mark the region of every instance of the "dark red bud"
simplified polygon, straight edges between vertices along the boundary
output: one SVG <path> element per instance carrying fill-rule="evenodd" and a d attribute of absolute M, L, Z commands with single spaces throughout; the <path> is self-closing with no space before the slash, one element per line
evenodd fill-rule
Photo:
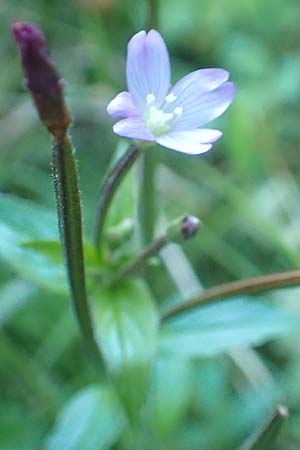
<path fill-rule="evenodd" d="M 65 104 L 62 81 L 51 60 L 48 53 L 45 36 L 35 25 L 29 23 L 17 22 L 12 23 L 12 30 L 14 38 L 19 48 L 22 64 L 26 79 L 27 86 L 31 93 L 40 117 L 42 121 L 49 131 L 52 134 L 58 139 L 62 139 L 65 135 L 71 122 L 71 119 Z"/>

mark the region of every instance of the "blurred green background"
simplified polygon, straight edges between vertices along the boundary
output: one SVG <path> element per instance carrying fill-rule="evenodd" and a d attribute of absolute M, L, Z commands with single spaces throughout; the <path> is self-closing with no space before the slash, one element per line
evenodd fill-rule
<path fill-rule="evenodd" d="M 35 227 L 42 237 L 57 237 L 54 200 L 50 174 L 50 151 L 48 134 L 41 126 L 24 85 L 17 51 L 10 34 L 10 24 L 13 19 L 36 22 L 46 33 L 53 58 L 65 82 L 68 104 L 74 118 L 72 133 L 79 165 L 85 233 L 89 240 L 99 185 L 118 142 L 111 128 L 112 122 L 104 110 L 108 101 L 125 86 L 125 63 L 127 42 L 133 34 L 146 27 L 148 10 L 146 0 L 2 0 L 0 7 L 0 188 L 2 193 L 16 196 L 15 203 L 2 201 L 0 212 L 1 280 L 0 303 L 0 381 L 1 385 L 0 448 L 4 450 L 57 450 L 52 444 L 44 444 L 59 411 L 76 393 L 98 382 L 97 374 L 83 351 L 66 292 L 51 289 L 51 280 L 40 283 L 41 274 L 26 265 L 22 249 L 16 251 L 13 246 L 14 233 L 32 233 L 32 222 L 15 213 L 26 198 L 36 205 Z M 271 272 L 298 268 L 300 260 L 300 13 L 298 0 L 161 0 L 159 6 L 159 29 L 167 43 L 171 56 L 173 81 L 192 70 L 208 67 L 220 67 L 228 69 L 237 88 L 236 98 L 228 112 L 216 122 L 225 135 L 209 153 L 193 158 L 161 148 L 156 151 L 160 162 L 156 186 L 160 201 L 160 213 L 163 223 L 187 211 L 201 218 L 205 225 L 197 237 L 186 245 L 180 256 L 184 269 L 181 282 L 183 291 L 189 294 L 198 287 L 195 272 L 204 288 L 224 282 Z M 296 330 L 254 349 L 236 348 L 228 353 L 192 360 L 159 362 L 155 370 L 160 371 L 160 400 L 150 408 L 147 430 L 135 439 L 135 448 L 127 433 L 118 440 L 109 436 L 103 446 L 92 441 L 102 413 L 88 414 L 93 394 L 73 411 L 66 426 L 64 450 L 134 449 L 231 450 L 237 447 L 279 401 L 289 405 L 291 416 L 281 436 L 277 449 L 296 450 L 300 448 L 300 363 L 299 331 Z M 266 294 L 263 298 L 299 319 L 300 313 L 300 289 L 294 288 Z M 168 272 L 153 268 L 158 280 L 155 289 L 157 299 L 174 296 L 174 291 Z M 76 442 L 76 431 L 84 426 L 82 415 L 90 423 L 84 439 Z M 116 426 L 119 419 L 113 415 L 104 425 L 103 435 Z M 46 215 L 50 231 L 43 229 L 39 206 Z"/>

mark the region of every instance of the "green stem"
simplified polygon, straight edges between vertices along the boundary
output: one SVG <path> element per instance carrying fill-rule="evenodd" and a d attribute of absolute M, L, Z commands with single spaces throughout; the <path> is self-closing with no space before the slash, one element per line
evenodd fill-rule
<path fill-rule="evenodd" d="M 53 157 L 52 161 L 53 175 L 60 235 L 62 244 L 69 283 L 70 291 L 73 305 L 81 331 L 89 349 L 99 361 L 99 350 L 95 342 L 91 316 L 87 295 L 85 281 L 85 273 L 82 234 L 82 228 L 81 209 L 77 170 L 71 143 L 66 136 L 63 140 L 53 140 Z"/>
<path fill-rule="evenodd" d="M 136 258 L 131 261 L 119 272 L 112 278 L 111 284 L 116 284 L 125 278 L 134 274 L 141 269 L 147 260 L 158 253 L 160 249 L 164 247 L 168 242 L 167 236 L 163 236 L 155 240 L 140 253 Z"/>
<path fill-rule="evenodd" d="M 94 229 L 94 242 L 96 247 L 99 248 L 100 246 L 104 228 L 105 221 L 108 213 L 111 202 L 118 187 L 126 174 L 140 154 L 140 150 L 135 143 L 133 143 L 109 173 L 106 178 L 101 188 L 96 214 Z"/>
<path fill-rule="evenodd" d="M 276 288 L 280 289 L 286 287 L 299 285 L 300 281 L 300 270 L 295 270 L 293 271 L 275 273 L 229 283 L 208 289 L 177 305 L 171 307 L 162 314 L 161 320 L 163 321 L 177 315 L 211 302 L 217 299 L 219 300 L 223 300 L 229 297 L 236 296 L 243 294 L 256 294 L 260 292 Z"/>
<path fill-rule="evenodd" d="M 157 29 L 158 27 L 158 12 L 159 8 L 158 4 L 158 0 L 148 0 L 148 6 L 149 10 L 148 19 L 148 29 Z"/>
<path fill-rule="evenodd" d="M 110 283 L 115 284 L 119 282 L 123 279 L 131 275 L 140 270 L 148 259 L 155 255 L 167 244 L 173 242 L 173 243 L 182 244 L 196 234 L 198 230 L 200 222 L 196 217 L 187 215 L 175 220 L 167 227 L 165 235 L 162 236 L 156 239 L 152 242 L 137 256 L 131 261 L 114 276 Z"/>
<path fill-rule="evenodd" d="M 140 231 L 141 242 L 143 246 L 149 244 L 153 238 L 156 214 L 155 213 L 156 209 L 154 175 L 155 177 L 155 153 L 153 148 L 149 147 L 144 150 L 140 163 L 139 184 L 140 188 L 139 193 L 138 215 Z"/>
<path fill-rule="evenodd" d="M 265 450 L 269 449 L 274 448 L 274 444 L 283 423 L 286 419 L 288 415 L 288 409 L 284 406 L 278 406 L 276 410 L 272 415 L 266 422 L 259 431 L 252 436 L 246 442 L 239 450 Z"/>

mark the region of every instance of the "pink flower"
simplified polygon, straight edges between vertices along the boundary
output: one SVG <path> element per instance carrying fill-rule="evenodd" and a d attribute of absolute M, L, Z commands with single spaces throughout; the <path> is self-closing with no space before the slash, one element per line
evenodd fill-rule
<path fill-rule="evenodd" d="M 208 151 L 212 146 L 222 135 L 221 131 L 201 127 L 219 116 L 228 108 L 232 101 L 235 93 L 234 83 L 228 81 L 229 73 L 222 69 L 207 69 L 197 70 L 185 76 L 172 87 L 170 83 L 170 66 L 169 55 L 164 41 L 158 31 L 152 30 L 148 33 L 142 31 L 133 36 L 128 45 L 127 66 L 126 71 L 128 91 L 119 93 L 108 105 L 107 110 L 111 117 L 122 119 L 113 126 L 113 131 L 121 136 L 139 140 L 156 142 L 165 147 L 188 154 L 198 154 Z"/>

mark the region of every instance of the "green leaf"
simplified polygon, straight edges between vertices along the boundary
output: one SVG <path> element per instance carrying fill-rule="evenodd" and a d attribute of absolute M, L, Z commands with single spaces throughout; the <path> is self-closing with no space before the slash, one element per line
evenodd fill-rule
<path fill-rule="evenodd" d="M 29 249 L 46 256 L 54 262 L 58 263 L 63 264 L 63 260 L 62 249 L 60 241 L 56 240 L 48 240 L 37 239 L 33 240 L 22 242 L 22 247 Z M 100 257 L 93 246 L 87 243 L 84 243 L 84 248 L 85 262 L 87 267 L 92 268 L 99 268 L 103 263 L 100 259 Z"/>
<path fill-rule="evenodd" d="M 7 194 L 0 194 L 1 219 L 1 223 L 4 223 L 8 227 L 25 236 L 29 239 L 58 239 L 57 222 L 54 212 L 35 203 L 29 200 L 20 198 Z"/>
<path fill-rule="evenodd" d="M 298 327 L 298 321 L 277 308 L 268 305 L 261 302 L 248 300 L 247 298 L 241 298 L 198 308 L 198 309 L 168 321 L 162 328 L 160 339 L 160 348 L 163 353 L 174 353 L 179 356 L 186 357 L 209 356 L 228 351 L 237 347 L 261 344 L 273 338 L 287 334 Z"/>
<path fill-rule="evenodd" d="M 0 312 L 0 328 L 13 317 L 15 313 L 24 307 L 32 298 L 32 296 L 36 291 L 35 287 L 30 284 L 23 281 L 16 279 L 18 280 L 12 280 L 1 286 L 0 299 L 0 303 L 1 307 Z"/>
<path fill-rule="evenodd" d="M 160 357 L 155 363 L 153 369 L 149 403 L 150 421 L 155 430 L 162 434 L 168 434 L 175 433 L 187 411 L 188 407 L 190 403 L 193 385 L 192 362 L 186 359 L 179 359 L 175 357 L 168 358 Z"/>
<path fill-rule="evenodd" d="M 51 367 L 65 355 L 67 350 L 73 346 L 78 337 L 76 324 L 73 317 L 70 313 L 70 309 L 66 308 L 57 319 L 53 322 L 51 327 L 48 332 L 43 334 L 42 339 L 35 355 L 36 359 L 45 367 Z"/>
<path fill-rule="evenodd" d="M 54 214 L 50 211 L 30 201 L 14 197 L 15 196 L 0 194 L 0 208 L 1 212 L 0 225 L 0 254 L 1 258 L 23 277 L 34 282 L 39 285 L 56 292 L 66 292 L 66 279 L 63 265 L 55 262 L 50 258 L 45 255 L 23 246 L 24 241 L 40 239 L 57 240 L 57 220 Z"/>
<path fill-rule="evenodd" d="M 22 247 L 33 250 L 34 251 L 47 257 L 54 262 L 62 264 L 63 263 L 62 250 L 60 241 L 56 240 L 46 240 L 37 239 L 33 240 L 27 241 L 21 243 Z"/>
<path fill-rule="evenodd" d="M 59 415 L 56 423 L 46 439 L 45 446 L 45 450 L 100 450 L 109 449 L 117 440 L 124 425 L 124 417 L 121 407 L 116 398 L 112 389 L 108 386 L 103 385 L 101 386 L 90 386 L 75 394 L 67 403 Z"/>
<path fill-rule="evenodd" d="M 1 403 L 2 410 L 6 412 L 1 416 L 0 426 L 1 448 L 7 450 L 35 450 L 39 448 L 45 424 L 38 418 L 34 415 L 33 411 L 29 411 L 23 403 L 11 400 L 7 402 L 3 399 Z"/>
<path fill-rule="evenodd" d="M 98 291 L 98 296 L 94 311 L 96 320 L 96 335 L 109 371 L 111 373 L 117 389 L 131 420 L 135 419 L 145 400 L 148 383 L 149 370 L 156 348 L 158 316 L 150 294 L 144 283 L 135 281 L 128 281 L 109 289 L 102 289 Z"/>

